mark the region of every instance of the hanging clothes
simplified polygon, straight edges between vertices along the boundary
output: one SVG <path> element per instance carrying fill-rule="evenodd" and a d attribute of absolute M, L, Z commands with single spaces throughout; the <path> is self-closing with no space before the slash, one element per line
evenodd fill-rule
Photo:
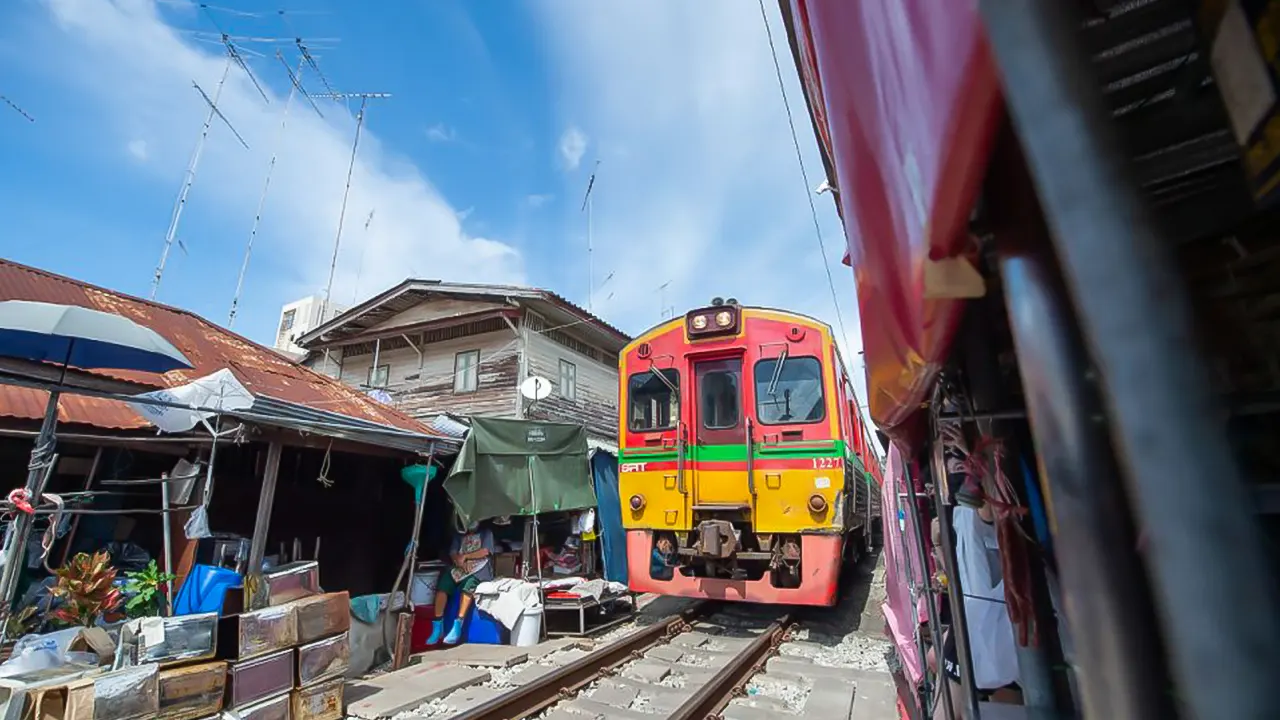
<path fill-rule="evenodd" d="M 995 526 L 984 522 L 975 510 L 962 504 L 954 507 L 953 522 L 956 539 L 957 572 L 964 597 L 964 606 L 975 681 L 979 689 L 993 690 L 1018 681 L 1018 666 L 1013 628 L 1006 605 L 998 542 Z"/>

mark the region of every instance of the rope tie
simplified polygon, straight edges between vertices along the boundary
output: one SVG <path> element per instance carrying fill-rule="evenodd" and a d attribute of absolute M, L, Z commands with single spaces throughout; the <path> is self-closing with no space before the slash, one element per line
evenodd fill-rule
<path fill-rule="evenodd" d="M 29 515 L 33 515 L 35 510 L 30 501 L 30 495 L 26 488 L 17 488 L 9 493 L 7 497 L 8 503 L 19 510 Z"/>

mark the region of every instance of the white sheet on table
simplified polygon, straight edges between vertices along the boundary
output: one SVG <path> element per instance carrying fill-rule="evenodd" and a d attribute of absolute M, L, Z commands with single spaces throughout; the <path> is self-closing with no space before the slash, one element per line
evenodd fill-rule
<path fill-rule="evenodd" d="M 504 578 L 493 581 L 483 582 L 475 589 L 476 606 L 496 619 L 509 629 L 513 629 L 520 617 L 528 610 L 541 608 L 541 601 L 536 584 L 512 578 Z"/>

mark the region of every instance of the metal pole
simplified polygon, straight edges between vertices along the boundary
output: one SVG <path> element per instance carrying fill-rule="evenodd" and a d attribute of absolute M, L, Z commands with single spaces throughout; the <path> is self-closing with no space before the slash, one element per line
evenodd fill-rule
<path fill-rule="evenodd" d="M 233 59 L 229 54 L 222 75 L 214 93 L 209 112 L 204 123 L 186 173 L 185 180 L 172 212 L 170 224 L 167 230 L 161 256 L 153 277 L 150 299 L 155 301 L 171 247 L 176 237 L 179 223 L 186 201 L 195 178 L 197 169 L 211 125 L 218 112 L 217 104 L 229 73 Z"/>
<path fill-rule="evenodd" d="M 262 585 L 262 569 L 282 451 L 282 444 L 278 441 L 272 441 L 269 445 L 265 465 L 263 481 L 260 493 L 247 568 L 245 569 L 246 581 L 245 586 L 246 604 L 250 610 L 265 606 L 265 589 Z"/>
<path fill-rule="evenodd" d="M 432 477 L 432 465 L 434 461 L 434 450 L 426 460 L 427 471 L 421 495 L 416 504 L 412 535 L 409 548 L 409 563 L 408 567 L 409 581 L 407 585 L 406 604 L 410 611 L 413 611 L 412 592 L 416 571 L 417 553 L 419 545 L 419 538 L 426 501 L 428 487 Z M 392 587 L 393 597 L 397 588 Z M 391 604 L 389 598 L 388 607 Z"/>
<path fill-rule="evenodd" d="M 936 431 L 932 452 L 933 492 L 936 514 L 939 520 L 941 540 L 948 581 L 947 589 L 952 618 L 951 635 L 954 639 L 965 705 L 964 717 L 968 720 L 979 720 L 981 714 L 978 702 L 976 683 L 973 672 L 963 588 L 958 572 L 952 520 L 943 492 L 947 479 L 941 436 Z M 939 647 L 939 663 L 941 667 L 941 649 Z"/>
<path fill-rule="evenodd" d="M 15 598 L 20 570 L 35 515 L 18 511 L 8 533 L 11 539 L 5 547 L 3 571 L 0 575 L 0 624 L 7 618 Z M 29 502 L 34 509 L 38 506 L 47 473 L 46 466 L 54 455 L 54 432 L 57 421 L 60 391 L 51 389 L 40 431 L 32 452 L 25 487 Z"/>
<path fill-rule="evenodd" d="M 1238 464 L 1230 445 L 1193 330 L 1185 287 L 1125 168 L 1126 161 L 1080 38 L 1074 4 L 1046 0 L 1015 2 L 981 1 L 980 6 L 1003 79 L 1004 93 L 1024 147 L 1086 343 L 1095 362 L 1124 479 L 1140 527 L 1150 540 L 1145 555 L 1175 677 L 1194 717 L 1267 717 L 1274 714 L 1274 676 L 1280 664 L 1280 617 L 1275 614 L 1278 593 Z M 1081 589 L 1068 585 L 1066 595 L 1075 599 Z"/>
<path fill-rule="evenodd" d="M 163 556 L 165 573 L 174 574 L 172 558 L 172 553 L 170 503 L 170 483 L 166 472 L 162 477 L 165 481 L 161 483 L 161 495 L 163 542 Z M 166 589 L 164 593 L 165 614 L 172 614 L 172 600 L 170 590 L 172 583 L 166 583 Z"/>
<path fill-rule="evenodd" d="M 65 566 L 74 543 L 75 538 L 82 515 L 76 514 L 72 519 L 64 545 L 60 563 L 60 566 Z M 82 489 L 87 492 L 91 489 L 98 472 L 104 450 L 102 446 L 98 446 L 88 475 Z"/>
<path fill-rule="evenodd" d="M 1038 212 L 1037 202 L 1019 157 L 997 157 L 992 173 L 1009 170 L 996 184 L 1008 193 L 1004 200 L 1009 216 L 993 216 L 1004 294 L 1032 432 L 1042 472 L 1042 485 L 1057 550 L 1056 557 L 1063 582 L 1074 591 L 1065 609 L 1071 626 L 1084 631 L 1075 633 L 1082 708 L 1088 717 L 1150 719 L 1173 717 L 1157 626 L 1149 610 L 1152 604 L 1145 568 L 1136 553 L 1133 523 L 1106 427 L 1095 419 L 1104 416 L 1088 359 Z"/>
<path fill-rule="evenodd" d="M 949 686 L 950 679 L 946 676 L 943 664 L 943 643 L 940 617 L 933 593 L 929 589 L 928 554 L 925 548 L 925 537 L 915 490 L 915 482 L 904 462 L 903 469 L 906 482 L 906 492 L 898 496 L 900 502 L 904 501 L 910 505 L 909 513 L 916 538 L 917 559 L 921 564 L 921 577 L 926 589 L 928 622 L 938 670 L 935 679 L 936 687 L 941 688 L 941 696 L 948 718 L 956 718 Z M 913 612 L 916 604 L 916 597 L 913 591 L 912 596 Z M 909 581 L 909 585 L 914 585 L 913 576 Z M 922 654 L 921 661 L 926 658 Z M 951 579 L 948 575 L 948 585 Z"/>
<path fill-rule="evenodd" d="M 282 112 L 281 123 L 276 136 L 263 187 L 260 195 L 238 278 L 229 314 L 227 328 L 232 330 L 236 317 L 239 299 L 249 264 L 254 241 L 258 231 L 265 202 L 271 183 L 273 172 L 276 165 L 279 149 L 283 142 L 292 103 L 299 88 L 306 59 L 304 55 L 300 60 Z"/>

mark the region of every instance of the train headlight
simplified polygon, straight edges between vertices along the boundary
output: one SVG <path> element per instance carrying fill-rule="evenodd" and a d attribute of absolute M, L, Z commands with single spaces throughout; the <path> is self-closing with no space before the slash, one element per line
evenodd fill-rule
<path fill-rule="evenodd" d="M 732 324 L 733 318 L 732 314 L 727 311 L 721 311 L 716 314 L 715 318 L 717 326 L 723 328 L 727 328 Z"/>
<path fill-rule="evenodd" d="M 708 323 L 707 316 L 703 315 L 698 315 L 693 318 L 692 325 L 696 330 L 702 330 L 706 328 Z"/>
<path fill-rule="evenodd" d="M 814 494 L 809 499 L 808 505 L 810 510 L 815 513 L 820 513 L 826 510 L 827 506 L 827 501 L 821 494 Z"/>
<path fill-rule="evenodd" d="M 645 501 L 642 495 L 637 494 L 631 496 L 629 499 L 629 505 L 633 511 L 640 511 L 645 505 Z"/>

